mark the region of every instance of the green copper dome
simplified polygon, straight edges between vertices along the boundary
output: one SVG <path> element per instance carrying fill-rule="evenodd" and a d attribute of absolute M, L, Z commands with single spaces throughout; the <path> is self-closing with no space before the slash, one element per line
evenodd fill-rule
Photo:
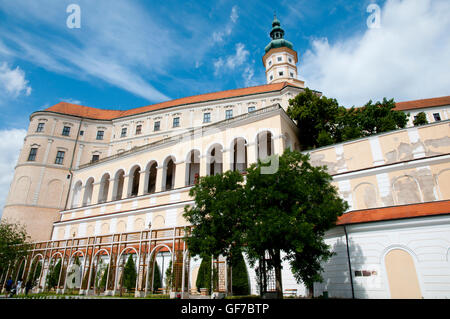
<path fill-rule="evenodd" d="M 280 27 L 280 23 L 275 14 L 272 24 L 272 29 L 270 33 L 270 38 L 271 36 L 272 40 L 265 48 L 265 53 L 267 53 L 270 49 L 274 48 L 283 47 L 287 47 L 291 49 L 293 49 L 293 44 L 283 38 L 284 36 L 284 30 Z"/>

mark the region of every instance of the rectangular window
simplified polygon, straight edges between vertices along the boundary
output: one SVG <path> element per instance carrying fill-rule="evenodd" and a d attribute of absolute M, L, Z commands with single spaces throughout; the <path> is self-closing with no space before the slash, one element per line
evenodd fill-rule
<path fill-rule="evenodd" d="M 290 73 L 290 76 L 293 77 L 294 77 L 294 75 L 291 71 Z"/>
<path fill-rule="evenodd" d="M 225 115 L 226 119 L 229 119 L 233 117 L 233 110 L 226 110 L 226 117 Z"/>
<path fill-rule="evenodd" d="M 121 135 L 121 137 L 126 137 L 127 132 L 127 128 L 122 128 Z"/>
<path fill-rule="evenodd" d="M 160 129 L 160 121 L 156 121 L 155 123 L 154 121 L 154 131 L 159 131 Z"/>
<path fill-rule="evenodd" d="M 253 106 L 249 107 L 248 108 L 248 112 L 252 112 L 255 111 L 255 107 Z"/>
<path fill-rule="evenodd" d="M 37 152 L 37 148 L 31 148 L 30 151 L 28 158 L 28 161 L 35 161 Z"/>
<path fill-rule="evenodd" d="M 211 120 L 211 114 L 209 113 L 204 113 L 203 123 L 209 123 Z"/>
<path fill-rule="evenodd" d="M 138 135 L 142 133 L 142 125 L 138 125 L 136 126 L 136 130 L 135 134 Z"/>
<path fill-rule="evenodd" d="M 79 134 L 81 135 L 79 136 L 83 136 L 84 135 L 84 131 L 82 129 Z"/>
<path fill-rule="evenodd" d="M 279 74 L 279 76 L 283 76 L 284 72 L 282 71 L 280 71 Z"/>
<path fill-rule="evenodd" d="M 179 127 L 180 125 L 180 119 L 179 117 L 175 117 L 174 119 L 173 117 L 173 125 L 174 129 L 175 127 Z"/>
<path fill-rule="evenodd" d="M 62 135 L 65 136 L 69 136 L 70 132 L 70 127 L 68 126 L 64 126 L 63 128 Z"/>
<path fill-rule="evenodd" d="M 64 151 L 57 151 L 56 159 L 55 160 L 55 164 L 63 164 L 64 157 L 65 153 Z"/>
<path fill-rule="evenodd" d="M 37 132 L 42 132 L 44 128 L 45 123 L 38 123 L 38 125 L 36 131 Z"/>
<path fill-rule="evenodd" d="M 292 59 L 290 58 L 288 58 L 289 63 L 292 63 Z"/>
<path fill-rule="evenodd" d="M 434 120 L 437 121 L 441 121 L 441 118 L 439 113 L 433 113 Z"/>
<path fill-rule="evenodd" d="M 280 62 L 282 61 L 282 57 L 277 57 L 277 61 Z"/>
<path fill-rule="evenodd" d="M 94 154 L 92 157 L 91 163 L 92 162 L 93 163 L 98 161 L 99 159 L 99 155 L 98 154 Z"/>
<path fill-rule="evenodd" d="M 272 62 L 270 59 L 268 65 L 271 66 Z"/>
<path fill-rule="evenodd" d="M 104 131 L 102 130 L 98 130 L 97 133 L 96 139 L 99 140 L 103 140 L 104 136 Z"/>
<path fill-rule="evenodd" d="M 273 79 L 273 75 L 270 75 L 270 78 L 268 79 L 272 80 Z"/>

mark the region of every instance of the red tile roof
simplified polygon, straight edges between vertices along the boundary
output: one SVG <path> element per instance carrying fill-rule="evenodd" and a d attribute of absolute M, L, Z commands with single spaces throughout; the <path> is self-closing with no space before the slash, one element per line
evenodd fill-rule
<path fill-rule="evenodd" d="M 414 100 L 402 102 L 398 102 L 397 101 L 395 110 L 407 110 L 424 108 L 433 107 L 439 106 L 450 105 L 450 96 L 446 96 L 442 97 L 439 97 L 426 99 Z"/>
<path fill-rule="evenodd" d="M 176 106 L 230 98 L 275 91 L 279 91 L 288 86 L 296 86 L 287 82 L 283 82 L 281 83 L 276 83 L 244 88 L 222 91 L 186 97 L 146 106 L 127 110 L 107 110 L 95 108 L 73 104 L 65 102 L 61 102 L 46 109 L 43 111 L 48 111 L 81 117 L 95 119 L 110 120 L 126 116 L 143 113 Z"/>
<path fill-rule="evenodd" d="M 437 215 L 450 214 L 450 200 L 444 200 L 446 201 L 441 201 L 422 203 L 387 207 L 354 211 L 341 215 L 336 224 L 339 225 L 343 225 L 391 220 L 409 218 L 430 216 Z"/>

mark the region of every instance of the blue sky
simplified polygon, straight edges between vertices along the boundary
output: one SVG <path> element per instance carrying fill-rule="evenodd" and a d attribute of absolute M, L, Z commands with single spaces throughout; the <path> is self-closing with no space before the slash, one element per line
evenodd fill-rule
<path fill-rule="evenodd" d="M 64 101 L 88 106 L 111 109 L 128 109 L 195 94 L 265 84 L 264 70 L 261 60 L 268 42 L 274 10 L 285 31 L 285 38 L 292 42 L 299 55 L 298 75 L 310 87 L 338 100 L 343 106 L 362 105 L 370 99 L 379 100 L 385 96 L 400 101 L 449 95 L 450 45 L 450 2 L 446 0 L 410 0 L 266 1 L 257 0 L 235 1 L 167 1 L 11 0 L 0 0 L 0 132 L 4 138 L 0 144 L 0 208 L 8 190 L 15 162 L 22 143 L 30 113 Z M 81 29 L 71 29 L 66 26 L 67 8 L 71 4 L 78 4 L 81 9 Z M 380 7 L 380 28 L 368 28 L 367 20 L 371 13 L 366 10 L 371 3 Z"/>

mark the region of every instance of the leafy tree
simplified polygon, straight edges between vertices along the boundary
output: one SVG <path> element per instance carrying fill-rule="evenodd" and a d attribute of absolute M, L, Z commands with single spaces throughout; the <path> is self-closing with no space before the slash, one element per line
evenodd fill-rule
<path fill-rule="evenodd" d="M 320 96 L 308 88 L 305 88 L 305 91 L 299 94 L 293 99 L 289 100 L 289 106 L 286 113 L 295 121 L 299 131 L 298 137 L 302 151 L 303 150 L 321 146 L 325 143 L 332 144 L 336 121 L 340 108 L 336 99 Z M 318 144 L 319 134 L 322 145 Z"/>
<path fill-rule="evenodd" d="M 363 136 L 367 136 L 406 127 L 408 116 L 403 112 L 394 110 L 395 106 L 394 99 L 387 100 L 385 97 L 382 102 L 377 102 L 373 105 L 371 100 L 362 108 L 358 110 L 358 118 L 357 116 L 358 123 L 362 130 Z"/>
<path fill-rule="evenodd" d="M 250 292 L 248 278 L 248 273 L 244 258 L 243 258 L 242 253 L 232 257 L 232 291 L 233 295 L 248 295 Z"/>
<path fill-rule="evenodd" d="M 135 289 L 137 274 L 135 264 L 131 254 L 130 254 L 124 268 L 123 277 L 123 286 L 128 290 L 126 291 L 131 291 L 134 287 Z"/>
<path fill-rule="evenodd" d="M 172 265 L 172 261 L 171 259 L 165 273 L 165 283 L 166 289 L 170 290 L 172 289 L 173 281 Z"/>
<path fill-rule="evenodd" d="M 408 116 L 403 112 L 395 110 L 395 103 L 393 99 L 388 100 L 384 97 L 382 102 L 373 103 L 370 101 L 360 108 L 347 108 L 338 105 L 336 99 L 319 96 L 309 89 L 307 87 L 304 92 L 298 94 L 295 98 L 290 100 L 287 114 L 296 122 L 299 132 L 299 139 L 302 151 L 314 148 L 342 142 L 353 139 L 380 133 L 406 127 Z"/>
<path fill-rule="evenodd" d="M 47 279 L 47 287 L 49 290 L 58 286 L 59 282 L 59 277 L 61 269 L 61 260 L 59 257 L 58 261 L 54 267 L 53 264 L 50 266 L 49 273 Z"/>
<path fill-rule="evenodd" d="M 312 280 L 319 281 L 320 264 L 305 265 L 310 273 L 304 271 L 297 265 L 302 264 L 302 257 L 313 256 L 307 260 L 327 260 L 331 254 L 328 247 L 324 242 L 324 232 L 334 226 L 337 219 L 349 206 L 339 197 L 335 187 L 331 185 L 332 178 L 326 171 L 324 167 L 314 167 L 309 162 L 309 156 L 296 151 L 291 151 L 287 149 L 282 156 L 278 156 L 279 168 L 274 174 L 261 174 L 261 167 L 268 164 L 253 164 L 247 171 L 246 196 L 249 203 L 249 220 L 254 221 L 248 226 L 245 250 L 248 254 L 250 262 L 254 263 L 262 256 L 269 254 L 268 266 L 274 269 L 278 296 L 282 298 L 281 269 L 281 251 L 287 255 L 283 257 L 291 263 L 293 272 L 297 279 L 303 281 L 307 285 L 311 284 L 311 274 L 315 274 Z"/>
<path fill-rule="evenodd" d="M 31 247 L 29 240 L 30 238 L 27 234 L 26 230 L 24 226 L 18 223 L 11 223 L 6 220 L 1 219 L 0 224 L 0 273 L 6 272 L 9 266 L 13 266 L 17 261 L 27 256 L 28 251 Z"/>
<path fill-rule="evenodd" d="M 203 258 L 199 268 L 196 283 L 197 290 L 199 291 L 200 288 L 208 288 L 209 294 L 211 293 L 211 257 L 206 257 L 204 258 Z"/>
<path fill-rule="evenodd" d="M 242 175 L 236 171 L 227 171 L 226 173 L 201 177 L 190 191 L 189 195 L 194 198 L 195 204 L 192 206 L 186 206 L 184 216 L 188 222 L 196 226 L 192 229 L 191 235 L 185 238 L 193 256 L 198 255 L 204 259 L 221 255 L 227 256 L 228 262 L 232 255 L 240 253 L 243 239 L 245 220 L 245 207 L 243 179 Z"/>
<path fill-rule="evenodd" d="M 274 174 L 261 174 L 261 166 L 270 164 L 254 164 L 247 169 L 247 179 L 245 185 L 235 172 L 227 172 L 221 175 L 201 177 L 198 184 L 190 191 L 195 200 L 195 207 L 185 209 L 185 216 L 194 225 L 191 250 L 194 254 L 202 255 L 206 259 L 209 255 L 226 255 L 230 261 L 232 256 L 237 256 L 242 250 L 246 252 L 252 266 L 263 256 L 269 255 L 268 268 L 274 269 L 278 296 L 282 298 L 281 270 L 282 252 L 290 263 L 297 280 L 302 281 L 307 285 L 311 285 L 313 281 L 320 281 L 320 263 L 330 257 L 329 247 L 324 243 L 324 232 L 334 226 L 337 219 L 349 206 L 338 196 L 337 191 L 331 184 L 332 178 L 323 167 L 313 167 L 309 162 L 309 157 L 296 151 L 286 150 L 282 156 L 272 156 L 271 160 L 278 160 L 279 166 Z M 303 263 L 303 257 L 311 263 L 311 267 Z"/>
<path fill-rule="evenodd" d="M 108 276 L 108 272 L 110 268 L 110 267 L 109 263 L 106 268 L 105 266 L 106 269 L 104 269 L 99 285 L 100 290 L 101 289 L 105 289 L 106 287 L 107 280 Z"/>
<path fill-rule="evenodd" d="M 414 118 L 413 122 L 414 126 L 418 126 L 426 124 L 428 124 L 428 121 L 425 113 L 423 112 L 419 112 Z"/>
<path fill-rule="evenodd" d="M 161 273 L 160 269 L 159 268 L 158 264 L 155 260 L 154 265 L 154 269 L 153 286 L 153 290 L 154 292 L 158 291 L 159 288 L 162 288 Z"/>

